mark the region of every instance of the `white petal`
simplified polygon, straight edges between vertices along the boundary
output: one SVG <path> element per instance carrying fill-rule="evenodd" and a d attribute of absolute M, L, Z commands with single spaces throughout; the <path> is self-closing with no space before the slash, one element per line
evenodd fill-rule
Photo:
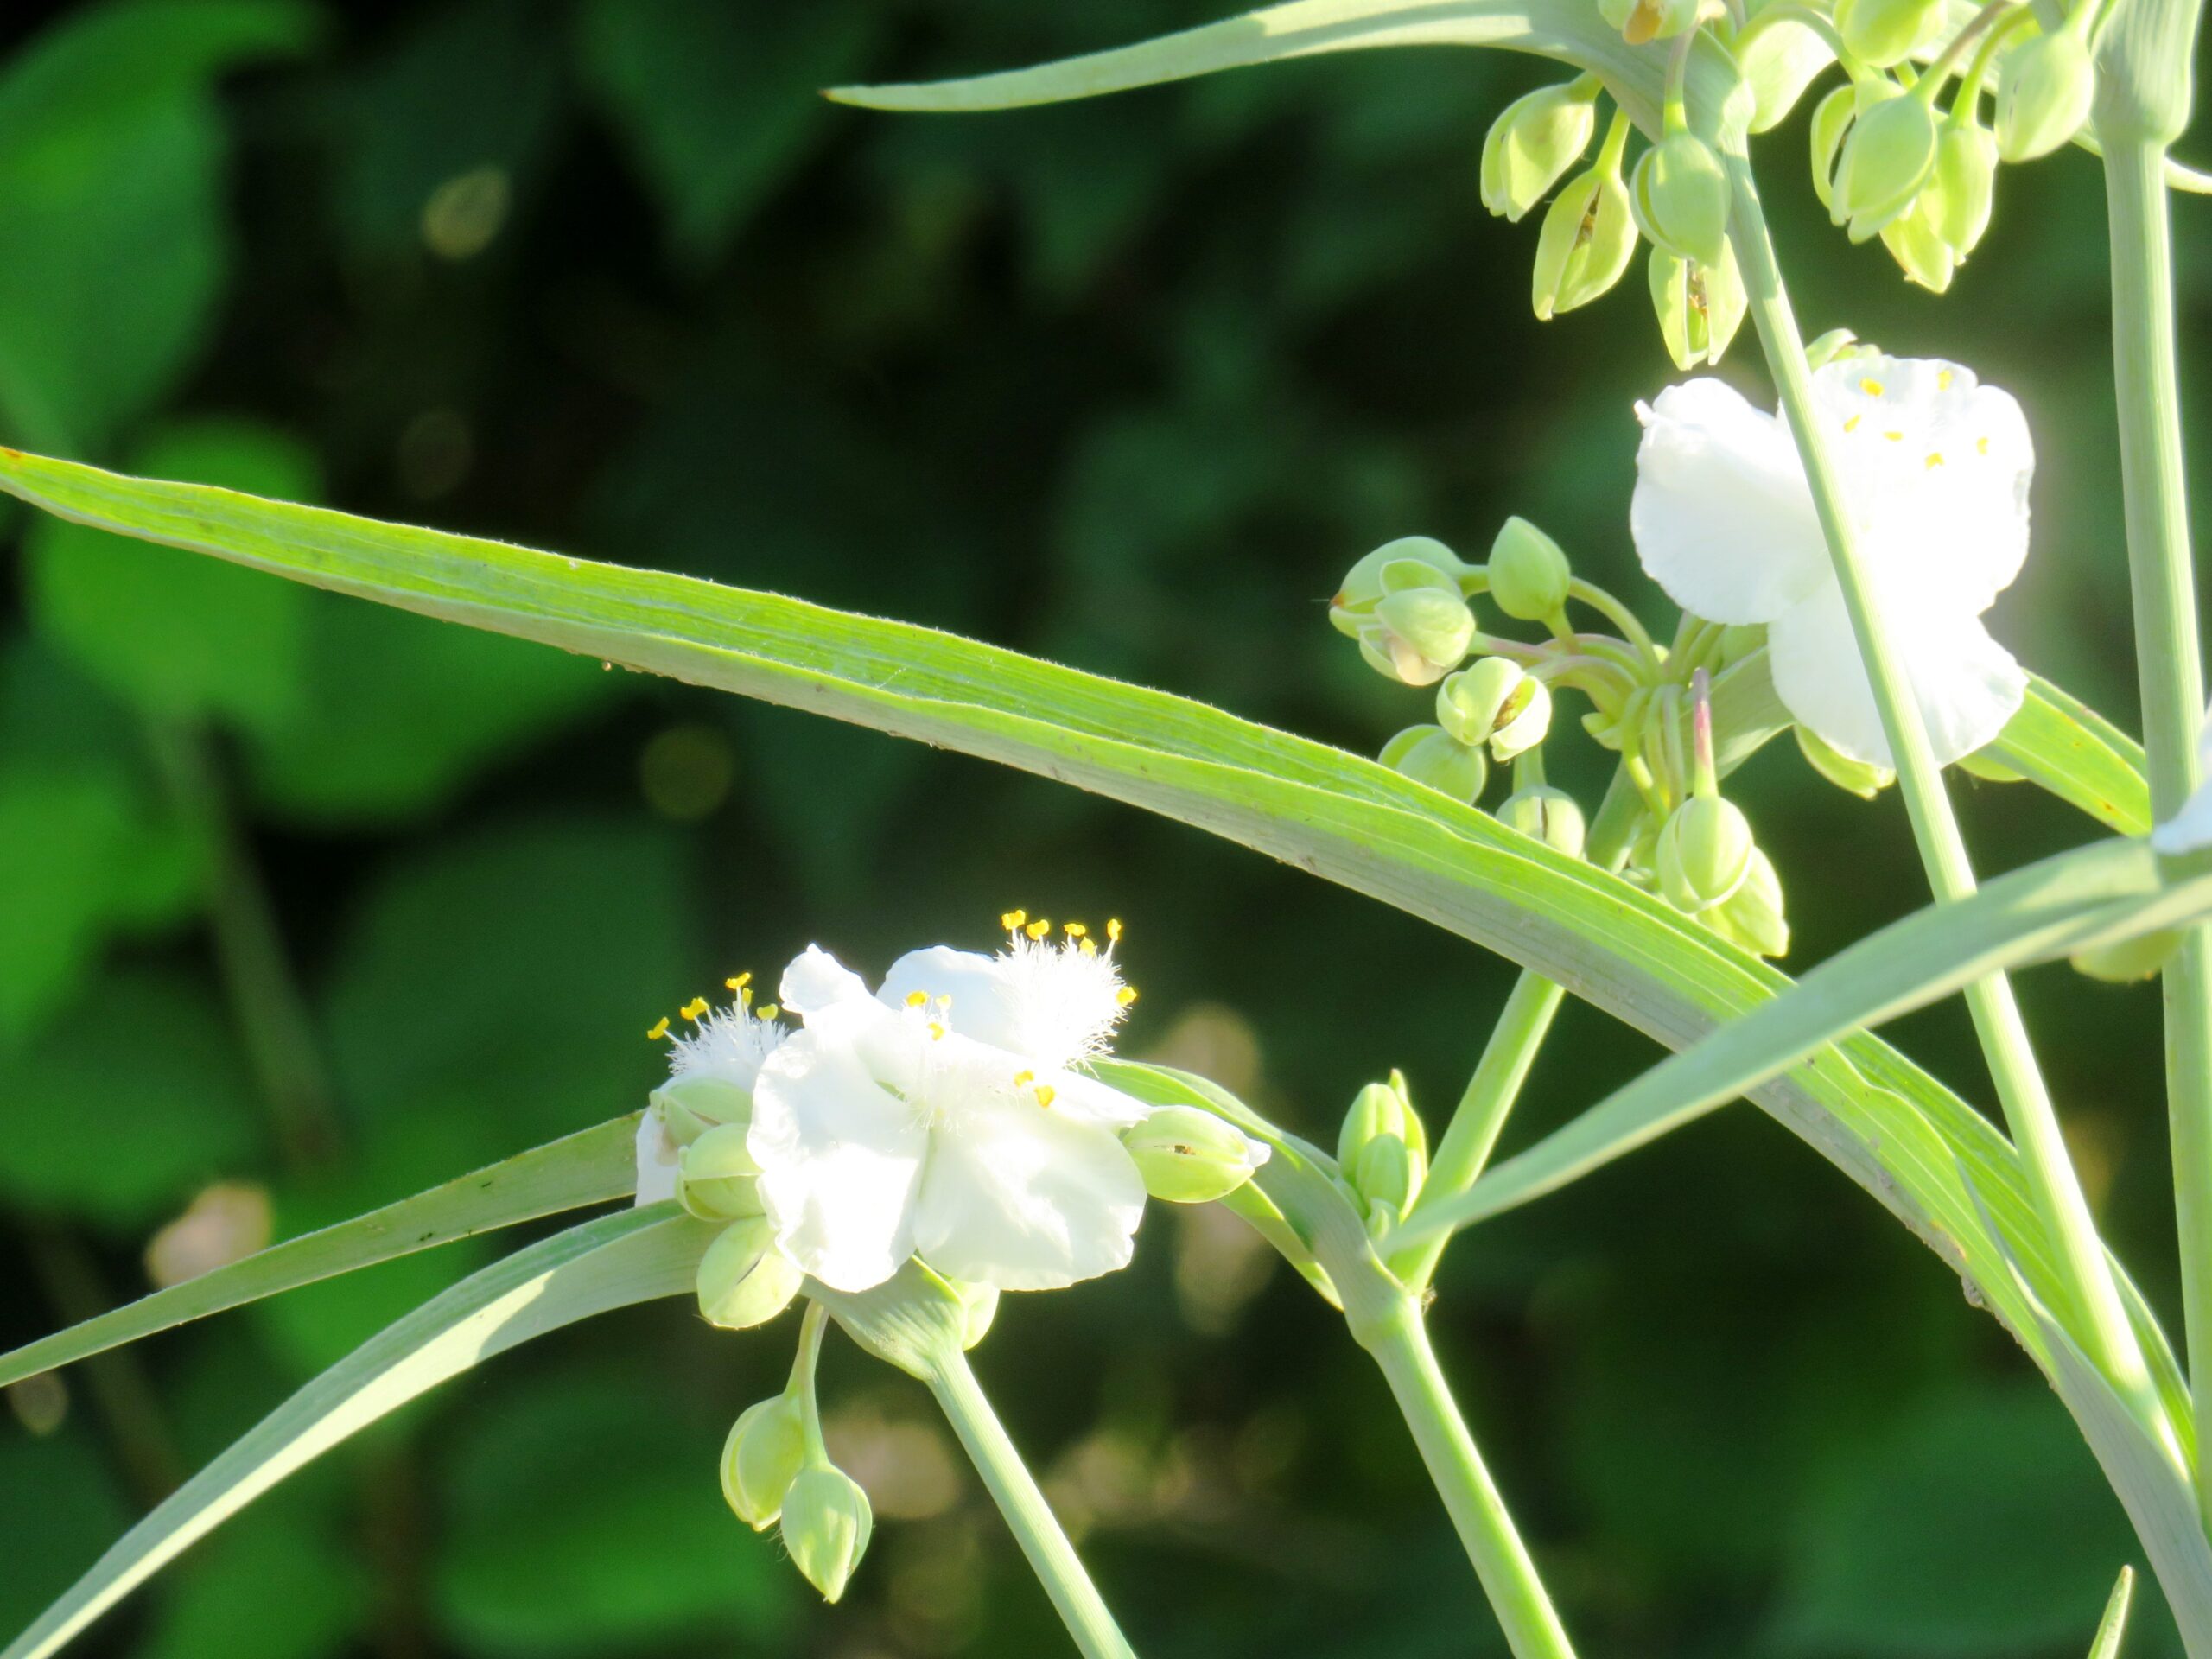
<path fill-rule="evenodd" d="M 1998 734 L 2024 700 L 2025 676 L 2017 663 L 1972 615 L 1908 611 L 1892 607 L 1885 613 L 1897 652 L 1910 672 L 1937 762 L 1945 765 L 1983 747 Z M 1776 690 L 1793 716 L 1848 757 L 1886 766 L 1894 764 L 1840 589 L 1832 584 L 1776 620 L 1770 631 L 1769 649 Z"/>
<path fill-rule="evenodd" d="M 664 1122 L 657 1110 L 648 1109 L 641 1116 L 635 1142 L 637 1177 L 635 1204 L 638 1207 L 676 1197 L 677 1151 L 667 1134 Z"/>
<path fill-rule="evenodd" d="M 2156 827 L 2150 836 L 2151 843 L 2158 853 L 2174 856 L 2212 845 L 2212 782 L 2198 786 L 2171 818 Z"/>
<path fill-rule="evenodd" d="M 1064 1071 L 1048 1074 L 1043 1078 L 1054 1090 L 1052 1112 L 1076 1122 L 1096 1124 L 1116 1129 L 1125 1128 L 1142 1121 L 1156 1109 L 1082 1071 Z"/>
<path fill-rule="evenodd" d="M 873 1001 L 866 1011 L 831 1009 L 783 1045 L 764 1066 L 756 1089 L 747 1147 L 760 1167 L 759 1194 L 785 1253 L 812 1275 L 838 1290 L 860 1291 L 888 1278 L 913 1251 L 914 1203 L 929 1139 L 911 1106 L 883 1089 L 866 1054 L 882 1034 L 872 1030 Z"/>
<path fill-rule="evenodd" d="M 914 1249 L 931 1266 L 953 1278 L 1014 1290 L 1058 1288 L 1122 1267 L 1133 1255 L 1133 1236 L 1144 1211 L 1145 1192 L 1135 1166 L 1113 1131 L 1019 1101 L 1002 1109 L 973 1115 L 955 1132 L 935 1135 L 918 1207 Z"/>
<path fill-rule="evenodd" d="M 1815 588 L 1828 573 L 1827 557 L 1800 464 L 1787 429 L 1775 416 L 1754 408 L 1724 382 L 1707 377 L 1667 389 L 1644 415 L 1645 429 L 1637 457 L 1637 480 L 1631 503 L 1631 532 L 1643 567 L 1680 606 L 1703 618 L 1723 623 L 1766 623 Z"/>
<path fill-rule="evenodd" d="M 893 1007 L 904 1007 L 911 995 L 918 993 L 932 1002 L 949 995 L 952 1002 L 943 1017 L 949 1028 L 963 1036 L 1011 1052 L 1019 1052 L 1019 1011 L 1001 960 L 940 945 L 909 952 L 893 964 L 878 995 L 880 1001 Z"/>
<path fill-rule="evenodd" d="M 811 944 L 785 968 L 778 993 L 783 1007 L 809 1017 L 840 1003 L 868 1000 L 865 982 L 818 946 Z"/>

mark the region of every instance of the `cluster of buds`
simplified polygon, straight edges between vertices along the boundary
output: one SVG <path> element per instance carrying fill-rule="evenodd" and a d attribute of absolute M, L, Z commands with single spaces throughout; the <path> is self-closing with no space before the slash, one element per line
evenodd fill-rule
<path fill-rule="evenodd" d="M 696 1279 L 697 1301 L 702 1317 L 723 1329 L 751 1328 L 775 1318 L 797 1297 L 804 1281 L 804 1273 L 779 1249 L 756 1189 L 760 1172 L 747 1147 L 753 1103 L 748 1091 L 722 1077 L 676 1077 L 654 1092 L 648 1109 L 658 1116 L 666 1140 L 678 1150 L 675 1194 L 686 1213 L 723 1227 L 702 1256 Z"/>
<path fill-rule="evenodd" d="M 1725 627 L 1687 615 L 1672 646 L 1660 646 L 1618 598 L 1573 575 L 1566 552 L 1536 525 L 1514 517 L 1499 530 L 1485 564 L 1468 564 L 1441 543 L 1422 537 L 1392 542 L 1356 564 L 1332 605 L 1332 620 L 1380 673 L 1403 684 L 1435 687 L 1434 721 L 1402 729 L 1382 747 L 1382 763 L 1463 804 L 1480 803 L 1494 767 L 1510 767 L 1514 786 L 1495 810 L 1500 823 L 1568 857 L 1592 857 L 1613 868 L 1748 952 L 1780 956 L 1789 942 L 1779 881 L 1738 806 L 1721 798 L 1713 752 L 1709 678 L 1764 647 L 1764 630 Z M 1374 1215 L 1409 1201 L 1426 1161 L 1418 1128 L 1402 1094 L 1377 1084 L 1363 1096 L 1346 1126 L 1343 1166 Z M 1545 779 L 1544 747 L 1558 729 L 1556 695 L 1577 691 L 1592 704 L 1580 726 L 1602 747 L 1618 753 L 1640 811 L 1609 814 L 1605 846 L 1592 846 L 1592 827 L 1573 797 Z M 1889 775 L 1846 759 L 1808 734 L 1800 734 L 1808 761 L 1841 786 L 1871 795 Z M 1546 637 L 1529 642 L 1485 631 L 1475 612 L 1484 600 L 1510 623 L 1537 624 Z M 1619 632 L 1579 631 L 1568 619 L 1570 604 L 1590 607 Z M 1395 1135 L 1408 1171 L 1402 1184 L 1390 1164 L 1401 1153 L 1364 1149 Z M 1416 637 L 1403 595 L 1421 594 L 1423 630 Z M 1853 349 L 1856 343 L 1843 336 L 1823 344 L 1830 353 Z M 1364 1175 L 1359 1158 L 1377 1160 Z"/>
<path fill-rule="evenodd" d="M 1395 1070 L 1387 1083 L 1369 1084 L 1359 1091 L 1341 1125 L 1338 1146 L 1338 1167 L 1363 1205 L 1370 1234 L 1379 1240 L 1402 1221 L 1419 1195 L 1428 1169 L 1428 1150 L 1425 1128 L 1411 1103 L 1404 1076 Z"/>
<path fill-rule="evenodd" d="M 790 1381 L 781 1394 L 753 1404 L 740 1415 L 726 1440 L 720 1467 L 721 1490 L 733 1512 L 758 1532 L 779 1522 L 785 1549 L 801 1573 L 830 1603 L 839 1600 L 870 1542 L 873 1510 L 864 1489 L 830 1459 L 822 1435 L 813 1379 L 824 1318 L 817 1307 L 807 1322 Z"/>

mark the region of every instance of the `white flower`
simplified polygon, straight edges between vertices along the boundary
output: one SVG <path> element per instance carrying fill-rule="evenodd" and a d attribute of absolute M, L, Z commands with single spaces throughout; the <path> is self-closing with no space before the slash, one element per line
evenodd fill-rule
<path fill-rule="evenodd" d="M 738 1000 L 727 1008 L 709 1010 L 703 997 L 696 1000 L 681 1013 L 695 1027 L 687 1036 L 672 1033 L 669 1019 L 658 1021 L 649 1035 L 671 1039 L 671 1077 L 641 1116 L 636 1136 L 637 1176 L 635 1204 L 639 1206 L 675 1198 L 681 1147 L 668 1122 L 669 1110 L 680 1102 L 696 1116 L 715 1122 L 741 1122 L 763 1063 L 790 1034 L 774 1018 L 775 1007 L 755 1011 L 747 983 L 749 975 L 728 982 Z"/>
<path fill-rule="evenodd" d="M 939 946 L 909 953 L 895 964 L 876 995 L 826 952 L 810 947 L 785 970 L 781 1001 L 805 1026 L 769 1055 L 756 1080 L 748 1148 L 760 1167 L 759 1192 L 783 1251 L 826 1285 L 853 1292 L 881 1282 L 913 1254 L 953 1279 L 1008 1289 L 1057 1288 L 1127 1264 L 1147 1193 L 1117 1132 L 1147 1116 L 1148 1108 L 1077 1068 L 1102 1053 L 1132 994 L 1123 987 L 1110 953 L 1080 932 L 1057 947 L 1025 931 L 1013 912 L 1009 948 L 991 957 Z"/>
<path fill-rule="evenodd" d="M 1831 362 L 1813 376 L 1815 417 L 1826 422 L 1872 598 L 1917 696 L 1937 762 L 1950 763 L 1993 740 L 2023 702 L 2026 676 L 1978 620 L 2018 572 L 2027 550 L 2032 447 L 2018 402 L 1956 365 L 1868 355 Z M 1794 718 L 1848 757 L 1887 767 L 1894 764 L 1792 438 L 1783 417 L 1755 409 L 1721 380 L 1700 378 L 1670 388 L 1637 413 L 1644 423 L 1630 530 L 1644 569 L 1685 610 L 1719 624 L 1767 624 L 1774 686 Z"/>
<path fill-rule="evenodd" d="M 2196 743 L 2200 769 L 2206 779 L 2170 819 L 2156 826 L 2150 837 L 2152 846 L 2162 855 L 2175 855 L 2193 852 L 2212 844 L 2212 709 L 2209 709 Z"/>

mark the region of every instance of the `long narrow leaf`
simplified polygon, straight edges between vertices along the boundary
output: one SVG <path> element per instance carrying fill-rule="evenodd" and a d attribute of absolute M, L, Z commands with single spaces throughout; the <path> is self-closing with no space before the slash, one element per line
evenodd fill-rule
<path fill-rule="evenodd" d="M 541 1147 L 409 1198 L 264 1250 L 48 1336 L 0 1357 L 0 1387 L 151 1334 L 321 1280 L 486 1231 L 625 1196 L 634 1189 L 633 1134 L 638 1115 L 632 1114 Z"/>
<path fill-rule="evenodd" d="M 311 1382 L 131 1529 L 71 1590 L 0 1655 L 0 1659 L 46 1659 L 194 1541 L 310 1460 L 436 1384 L 520 1343 L 601 1313 L 691 1288 L 699 1259 L 715 1230 L 664 1204 L 604 1217 L 529 1247 L 465 1280 L 387 1329 Z"/>
<path fill-rule="evenodd" d="M 2118 1659 L 2123 1643 L 2133 1593 L 2134 1574 L 2132 1567 L 2123 1566 L 2120 1569 L 2089 1649 L 2088 1659 Z"/>
<path fill-rule="evenodd" d="M 1778 995 L 1791 982 L 1618 878 L 1560 855 L 1376 764 L 1165 694 L 1120 683 L 936 632 L 677 576 L 610 566 L 193 486 L 151 482 L 0 449 L 0 486 L 60 515 L 396 606 L 812 711 L 1010 764 L 1166 814 L 1400 907 L 1510 957 L 1675 1049 Z M 1954 1165 L 1968 1167 L 2032 1285 L 2055 1287 L 2055 1264 L 2009 1144 L 1982 1116 L 1878 1038 L 1859 1032 L 1751 1091 L 1751 1098 L 1844 1171 L 1960 1271 L 1980 1221 L 1956 1190 Z M 2169 1345 L 2136 1305 L 2160 1389 L 2183 1391 Z M 2041 1340 L 2026 1311 L 1997 1290 L 1990 1306 L 2031 1350 Z"/>

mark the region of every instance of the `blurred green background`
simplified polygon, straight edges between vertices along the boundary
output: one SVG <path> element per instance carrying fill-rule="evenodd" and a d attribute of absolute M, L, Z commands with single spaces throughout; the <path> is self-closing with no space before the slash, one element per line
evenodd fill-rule
<path fill-rule="evenodd" d="M 817 86 L 1013 66 L 1205 20 L 1199 0 L 448 0 L 407 5 L 108 0 L 0 23 L 0 442 L 756 586 L 966 632 L 1370 751 L 1423 704 L 1364 670 L 1322 615 L 1344 567 L 1382 539 L 1427 531 L 1478 557 L 1505 513 L 1530 515 L 1656 624 L 1671 620 L 1626 543 L 1637 399 L 1669 378 L 1641 280 L 1549 326 L 1527 312 L 1533 233 L 1479 211 L 1476 162 L 1489 117 L 1544 67 L 1460 50 L 1359 54 L 1066 108 L 973 118 L 882 117 L 822 104 Z M 1002 907 L 1128 920 L 1132 1051 L 1199 1066 L 1319 1138 L 1360 1083 L 1401 1064 L 1435 1119 L 1456 1093 L 1510 977 L 1470 946 L 1189 830 L 988 766 L 40 521 L 9 505 L 0 678 L 0 1347 L 276 1236 L 334 1219 L 639 1104 L 660 1065 L 645 1027 L 694 992 L 818 940 L 872 969 L 921 941 L 988 946 Z M 1440 1280 L 1439 1344 L 1586 1654 L 1972 1659 L 2082 1652 L 2130 1535 L 2056 1400 L 1948 1272 L 1804 1146 L 1741 1105 L 1460 1243 Z M 448 1388 L 286 1485 L 98 1630 L 87 1650 L 165 1659 L 675 1655 L 1031 1656 L 1065 1650 L 1050 1611 L 917 1389 L 833 1338 L 824 1368 L 834 1449 L 873 1491 L 881 1525 L 849 1602 L 832 1611 L 721 1506 L 712 1468 L 728 1421 L 781 1379 L 792 1329 L 717 1335 L 672 1301 L 550 1339 Z M 979 1368 L 1147 1656 L 1445 1656 L 1503 1649 L 1379 1382 L 1305 1287 L 1212 1211 L 1154 1214 L 1132 1270 L 1058 1297 L 1010 1299 Z M 2022 658 L 2133 724 L 2097 170 L 2077 151 L 2004 177 L 1995 230 L 1943 302 L 1907 289 L 1878 245 L 1850 250 L 1809 200 L 1802 115 L 1765 141 L 1761 168 L 1805 322 L 1963 360 L 2023 396 L 2039 442 L 2037 554 L 1993 620 Z M 502 1244 L 394 1263 L 13 1391 L 0 1421 L 0 1635 L 20 1627 L 154 1497 L 353 1344 Z M 2152 998 L 2056 971 L 2024 986 L 2101 1217 L 2162 1308 L 2174 1285 Z M 1787 880 L 1801 965 L 1923 898 L 1900 810 L 1818 787 L 1783 743 L 1743 774 L 1743 796 Z M 1558 1122 L 1654 1057 L 1643 1041 L 1571 1006 L 1509 1141 Z M 2086 824 L 2035 793 L 1959 781 L 1971 839 L 1992 869 L 2087 838 Z M 1906 1046 L 1975 1099 L 1987 1096 L 1961 1017 L 1946 1008 L 1904 1026 Z M 2179 200 L 2185 329 L 2204 309 L 2212 204 Z M 1554 770 L 1589 793 L 1599 758 L 1569 742 Z M 2172 1650 L 2153 1592 L 2132 1652 Z M 1764 397 L 1748 334 L 1726 372 Z"/>

